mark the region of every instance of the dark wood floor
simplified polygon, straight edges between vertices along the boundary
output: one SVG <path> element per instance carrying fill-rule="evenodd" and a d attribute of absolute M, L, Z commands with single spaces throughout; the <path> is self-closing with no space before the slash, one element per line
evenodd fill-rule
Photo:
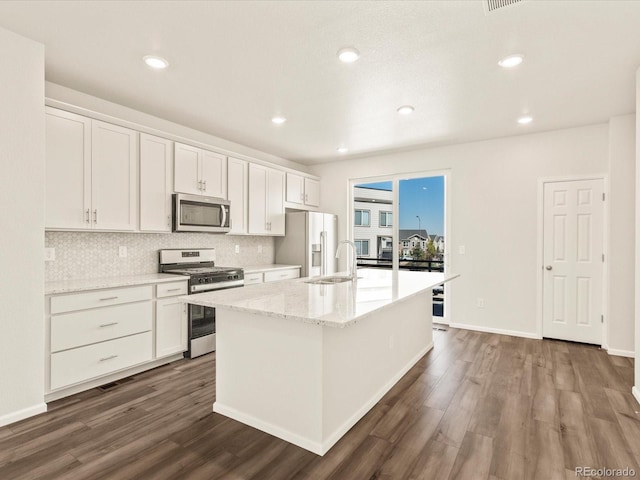
<path fill-rule="evenodd" d="M 412 479 L 575 479 L 574 467 L 633 468 L 640 476 L 640 408 L 630 393 L 633 380 L 633 360 L 610 356 L 594 347 L 555 341 L 540 341 L 452 329 L 434 332 L 436 346 L 323 458 L 213 412 L 215 355 L 182 361 L 141 374 L 106 390 L 96 389 L 50 404 L 48 413 L 0 429 L 0 479 L 207 479 L 407 480 Z"/>

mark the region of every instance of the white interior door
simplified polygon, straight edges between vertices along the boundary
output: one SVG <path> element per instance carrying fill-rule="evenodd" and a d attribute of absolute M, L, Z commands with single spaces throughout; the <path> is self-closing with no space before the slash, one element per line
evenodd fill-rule
<path fill-rule="evenodd" d="M 604 224 L 603 179 L 544 183 L 543 239 L 543 336 L 546 337 L 602 345 L 603 289 L 604 259 L 603 254 Z"/>

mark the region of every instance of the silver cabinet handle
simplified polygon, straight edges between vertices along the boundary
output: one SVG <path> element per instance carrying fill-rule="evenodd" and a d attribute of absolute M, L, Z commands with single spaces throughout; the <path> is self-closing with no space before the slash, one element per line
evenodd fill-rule
<path fill-rule="evenodd" d="M 85 216 L 86 223 L 89 224 L 90 222 L 90 210 L 88 209 L 86 209 Z"/>
<path fill-rule="evenodd" d="M 552 266 L 550 265 L 548 265 L 544 268 L 546 268 L 546 270 L 550 271 L 552 270 Z"/>
<path fill-rule="evenodd" d="M 109 297 L 101 298 L 98 300 L 102 301 L 105 301 L 118 299 L 118 296 L 112 296 L 114 297 Z"/>
<path fill-rule="evenodd" d="M 168 215 L 167 218 L 167 226 L 171 226 L 171 215 Z"/>
<path fill-rule="evenodd" d="M 207 182 L 205 179 L 203 182 L 203 189 L 206 193 L 207 189 Z"/>
<path fill-rule="evenodd" d="M 198 180 L 198 190 L 202 191 L 203 190 L 202 185 L 202 181 L 200 180 Z"/>
<path fill-rule="evenodd" d="M 179 291 L 182 289 L 178 288 L 174 288 L 172 289 L 168 289 L 167 292 Z"/>
<path fill-rule="evenodd" d="M 112 323 L 108 323 L 99 325 L 100 328 L 103 328 L 111 326 L 118 325 L 119 322 L 110 322 Z"/>
<path fill-rule="evenodd" d="M 111 355 L 111 356 L 100 358 L 99 361 L 102 362 L 112 359 L 114 359 L 118 357 L 118 355 Z"/>
<path fill-rule="evenodd" d="M 96 209 L 95 208 L 93 213 L 94 217 L 94 224 L 97 224 L 98 222 L 97 217 L 98 219 L 98 213 L 97 215 L 98 210 Z"/>

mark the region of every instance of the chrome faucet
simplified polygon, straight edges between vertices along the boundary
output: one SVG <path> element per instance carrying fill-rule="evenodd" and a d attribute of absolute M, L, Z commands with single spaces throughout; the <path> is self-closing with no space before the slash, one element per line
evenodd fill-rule
<path fill-rule="evenodd" d="M 342 250 L 342 245 L 346 244 L 351 246 L 352 256 L 352 264 L 349 273 L 349 277 L 354 281 L 357 277 L 357 251 L 355 243 L 349 240 L 344 240 L 338 243 L 338 247 L 336 251 L 336 259 L 338 259 Z"/>

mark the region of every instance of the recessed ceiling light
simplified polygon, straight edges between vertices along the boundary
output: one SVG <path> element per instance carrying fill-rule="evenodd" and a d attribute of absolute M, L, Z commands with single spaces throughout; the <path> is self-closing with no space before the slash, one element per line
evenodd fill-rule
<path fill-rule="evenodd" d="M 525 115 L 518 118 L 517 121 L 519 124 L 523 125 L 531 123 L 533 119 L 530 115 Z"/>
<path fill-rule="evenodd" d="M 337 150 L 337 152 L 343 154 L 348 152 L 348 148 L 346 147 L 338 147 Z"/>
<path fill-rule="evenodd" d="M 150 67 L 156 69 L 163 69 L 169 67 L 169 62 L 165 59 L 161 57 L 153 55 L 147 55 L 143 57 L 143 61 Z"/>
<path fill-rule="evenodd" d="M 517 66 L 521 64 L 524 60 L 524 56 L 520 54 L 513 54 L 515 55 L 510 55 L 500 60 L 498 63 L 501 67 L 506 68 L 512 68 Z"/>
<path fill-rule="evenodd" d="M 404 115 L 408 115 L 414 112 L 414 107 L 410 105 L 405 105 L 400 107 L 397 110 L 398 113 Z"/>
<path fill-rule="evenodd" d="M 275 116 L 271 119 L 273 123 L 277 124 L 281 124 L 285 123 L 287 119 L 283 116 Z"/>
<path fill-rule="evenodd" d="M 340 61 L 344 63 L 351 63 L 357 61 L 360 56 L 360 52 L 356 49 L 352 47 L 346 47 L 339 50 L 337 54 Z"/>

